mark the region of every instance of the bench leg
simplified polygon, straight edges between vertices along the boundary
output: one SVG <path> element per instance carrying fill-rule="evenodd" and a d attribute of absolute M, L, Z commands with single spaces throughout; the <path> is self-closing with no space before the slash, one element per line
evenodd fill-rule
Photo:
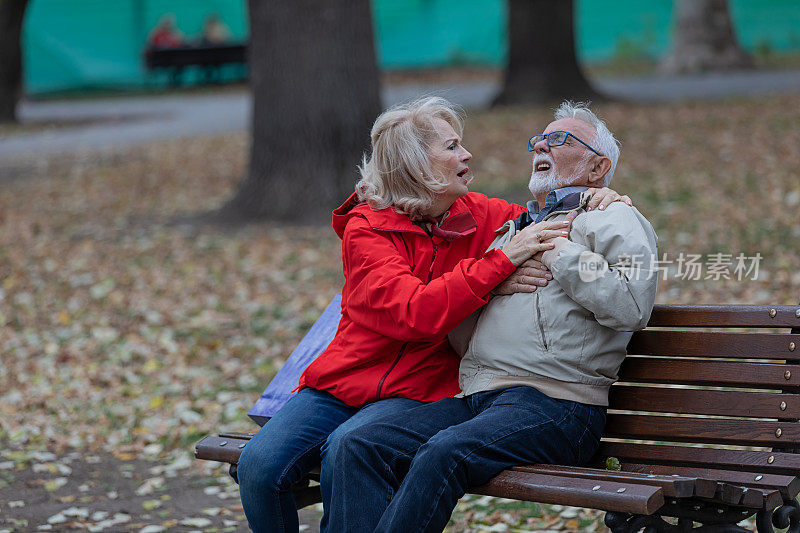
<path fill-rule="evenodd" d="M 170 85 L 173 87 L 178 87 L 181 83 L 182 72 L 182 68 L 178 67 L 173 67 L 170 71 Z"/>
<path fill-rule="evenodd" d="M 321 494 L 319 485 L 301 487 L 296 485 L 292 487 L 292 491 L 296 506 L 298 510 L 311 505 L 322 502 Z M 309 480 L 305 477 L 306 482 Z"/>
<path fill-rule="evenodd" d="M 760 533 L 774 533 L 775 528 L 783 529 L 788 528 L 786 533 L 800 533 L 800 505 L 797 500 L 785 500 L 783 505 L 771 511 L 762 510 L 758 513 L 757 524 L 757 531 Z"/>

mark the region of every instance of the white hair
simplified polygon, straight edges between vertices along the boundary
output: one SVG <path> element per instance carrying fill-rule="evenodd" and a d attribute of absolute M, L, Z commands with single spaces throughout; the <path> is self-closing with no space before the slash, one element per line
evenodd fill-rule
<path fill-rule="evenodd" d="M 398 213 L 406 214 L 413 219 L 422 218 L 424 212 L 432 206 L 436 195 L 447 188 L 448 183 L 442 172 L 437 172 L 429 154 L 429 150 L 438 133 L 433 119 L 439 118 L 448 123 L 458 135 L 462 135 L 463 129 L 461 112 L 455 105 L 440 97 L 424 97 L 412 102 L 395 106 L 382 113 L 376 120 L 371 131 L 372 152 L 368 158 L 365 154 L 359 167 L 361 177 L 355 188 L 360 200 L 368 203 L 373 210 L 380 210 L 392 205 Z"/>
<path fill-rule="evenodd" d="M 593 112 L 588 107 L 589 103 L 565 101 L 556 110 L 554 116 L 555 120 L 567 118 L 575 118 L 583 121 L 589 124 L 595 128 L 595 133 L 594 137 L 586 142 L 600 153 L 609 158 L 611 164 L 611 168 L 605 176 L 603 182 L 603 186 L 608 186 L 614 174 L 620 154 L 619 141 L 616 140 L 604 122 Z M 586 155 L 587 160 L 592 156 L 591 152 Z"/>

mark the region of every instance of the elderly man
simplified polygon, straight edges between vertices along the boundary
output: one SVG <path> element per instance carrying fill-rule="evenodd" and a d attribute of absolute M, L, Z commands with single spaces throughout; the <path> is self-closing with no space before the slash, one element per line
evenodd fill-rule
<path fill-rule="evenodd" d="M 604 122 L 584 106 L 565 102 L 542 134 L 531 138 L 528 149 L 534 153 L 530 189 L 536 201 L 528 202 L 529 212 L 503 226 L 491 248 L 500 248 L 522 227 L 545 220 L 562 219 L 572 222 L 569 237 L 554 237 L 554 248 L 543 253 L 541 260 L 552 272 L 553 282 L 535 292 L 495 296 L 478 315 L 451 334 L 451 341 L 463 354 L 459 375 L 462 394 L 387 417 L 349 434 L 342 443 L 337 460 L 331 507 L 331 530 L 396 532 L 443 531 L 458 500 L 472 486 L 483 484 L 507 467 L 528 463 L 581 464 L 587 462 L 597 449 L 604 426 L 609 387 L 614 382 L 632 331 L 645 327 L 655 300 L 656 277 L 648 267 L 656 252 L 656 236 L 650 224 L 636 209 L 618 201 L 603 210 L 586 211 L 586 189 L 606 186 L 613 175 L 619 155 L 618 144 Z M 640 266 L 632 270 L 632 260 Z"/>

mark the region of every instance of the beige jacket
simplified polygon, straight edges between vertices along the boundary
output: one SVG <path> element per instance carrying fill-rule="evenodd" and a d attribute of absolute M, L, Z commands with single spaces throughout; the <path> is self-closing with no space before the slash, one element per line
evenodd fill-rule
<path fill-rule="evenodd" d="M 569 244 L 560 252 L 551 267 L 554 281 L 532 293 L 521 293 L 495 297 L 482 309 L 451 333 L 450 341 L 463 356 L 459 373 L 462 395 L 519 385 L 532 386 L 551 397 L 598 405 L 608 405 L 608 391 L 626 354 L 626 347 L 633 331 L 644 328 L 649 320 L 656 294 L 657 272 L 652 263 L 656 257 L 657 237 L 650 223 L 636 209 L 617 201 L 603 210 L 586 212 L 583 208 L 587 199 L 584 194 L 571 229 Z M 502 248 L 516 232 L 514 221 L 509 221 L 497 232 L 504 231 L 489 248 Z M 565 218 L 567 210 L 547 215 L 546 220 Z"/>

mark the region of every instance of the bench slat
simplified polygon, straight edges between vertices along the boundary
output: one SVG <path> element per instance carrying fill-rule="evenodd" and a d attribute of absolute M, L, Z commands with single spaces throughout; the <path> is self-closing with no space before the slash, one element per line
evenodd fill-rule
<path fill-rule="evenodd" d="M 793 476 L 773 474 L 764 474 L 748 472 L 741 472 L 706 468 L 640 464 L 623 462 L 621 465 L 622 471 L 668 476 L 674 474 L 685 477 L 694 477 L 708 479 L 713 479 L 757 489 L 776 490 L 787 499 L 793 499 L 800 491 L 800 478 Z"/>
<path fill-rule="evenodd" d="M 800 350 L 791 350 L 789 345 L 793 342 L 795 347 L 800 346 L 800 334 L 740 333 L 698 332 L 684 331 L 644 330 L 634 334 L 627 348 L 627 353 L 633 355 L 684 356 L 759 359 L 775 359 L 800 360 Z"/>
<path fill-rule="evenodd" d="M 733 362 L 706 360 L 694 360 L 631 356 L 625 358 L 620 370 L 620 381 L 633 382 L 719 386 L 740 386 L 750 388 L 784 389 L 800 386 L 800 369 L 795 365 Z"/>
<path fill-rule="evenodd" d="M 761 508 L 772 510 L 782 505 L 784 500 L 779 490 L 753 489 L 749 489 L 752 491 L 759 491 L 762 495 L 762 501 Z"/>
<path fill-rule="evenodd" d="M 205 436 L 195 447 L 195 457 L 199 459 L 219 461 L 233 464 L 237 463 L 242 450 L 241 446 L 250 440 L 231 437 L 213 436 Z M 226 445 L 220 445 L 225 441 Z"/>
<path fill-rule="evenodd" d="M 148 69 L 163 67 L 184 67 L 196 65 L 206 66 L 233 63 L 246 63 L 247 46 L 243 44 L 229 44 L 223 45 L 171 48 L 163 48 L 148 50 L 146 54 L 146 65 Z"/>
<path fill-rule="evenodd" d="M 767 328 L 800 327 L 800 317 L 795 316 L 798 306 L 733 305 L 661 305 L 655 306 L 648 324 L 649 327 L 763 327 Z M 774 308 L 775 316 L 769 316 Z"/>
<path fill-rule="evenodd" d="M 752 488 L 721 482 L 718 482 L 718 491 L 714 498 L 708 501 L 725 503 L 731 505 L 753 509 L 761 509 L 766 505 L 770 505 L 774 508 L 782 503 L 782 499 L 779 492 L 775 490 L 764 490 Z"/>
<path fill-rule="evenodd" d="M 778 418 L 795 419 L 800 418 L 800 394 L 785 394 L 732 391 L 725 391 L 622 385 L 612 385 L 609 397 L 609 409 L 689 414 L 731 416 L 765 418 Z"/>
<path fill-rule="evenodd" d="M 228 432 L 220 433 L 219 432 L 218 436 L 224 438 L 232 438 L 244 440 L 249 440 L 256 434 L 252 433 L 248 433 Z"/>
<path fill-rule="evenodd" d="M 685 476 L 675 477 L 671 475 L 653 475 L 647 472 L 642 473 L 631 471 L 623 472 L 592 468 L 552 465 L 539 464 L 514 467 L 510 469 L 514 471 L 597 480 L 658 486 L 663 489 L 665 497 L 690 497 L 694 495 L 709 497 L 714 495 L 716 487 L 716 482 L 705 479 L 700 479 L 696 476 Z"/>
<path fill-rule="evenodd" d="M 745 488 L 740 486 L 717 481 L 717 489 L 713 497 L 706 499 L 707 501 L 720 502 L 729 505 L 735 505 L 750 506 L 745 503 L 752 503 L 752 496 L 748 496 L 747 502 L 742 502 L 743 495 L 745 494 Z"/>
<path fill-rule="evenodd" d="M 604 435 L 620 438 L 678 442 L 687 442 L 752 446 L 779 446 L 800 440 L 800 424 L 789 422 L 678 417 L 618 414 L 609 414 Z"/>
<path fill-rule="evenodd" d="M 699 499 L 715 503 L 723 503 L 730 505 L 752 509 L 760 509 L 767 505 L 771 506 L 770 509 L 782 504 L 782 498 L 779 492 L 775 490 L 764 490 L 751 488 L 720 482 L 719 481 L 717 492 L 714 497 L 710 499 L 704 498 Z"/>
<path fill-rule="evenodd" d="M 793 475 L 800 471 L 800 454 L 698 447 L 616 442 L 603 440 L 598 453 L 599 458 L 614 457 L 622 461 L 684 466 L 712 466 L 719 469 Z"/>
<path fill-rule="evenodd" d="M 560 476 L 550 476 L 525 472 L 514 472 L 507 470 L 492 479 L 488 484 L 471 490 L 472 493 L 547 503 L 558 503 L 564 505 L 586 506 L 614 511 L 649 514 L 663 505 L 663 492 L 661 486 L 645 485 L 588 479 L 577 479 Z M 195 458 L 232 463 L 237 463 L 241 451 L 239 446 L 248 440 L 229 437 L 207 436 L 196 445 Z M 593 492 L 592 488 L 599 485 L 600 489 Z M 616 492 L 621 488 L 626 490 L 621 493 Z M 226 442 L 226 446 L 220 446 L 221 442 Z"/>
<path fill-rule="evenodd" d="M 663 488 L 656 486 L 564 477 L 505 470 L 485 485 L 469 489 L 472 493 L 527 501 L 593 508 L 602 510 L 640 514 L 651 514 L 664 504 Z"/>

